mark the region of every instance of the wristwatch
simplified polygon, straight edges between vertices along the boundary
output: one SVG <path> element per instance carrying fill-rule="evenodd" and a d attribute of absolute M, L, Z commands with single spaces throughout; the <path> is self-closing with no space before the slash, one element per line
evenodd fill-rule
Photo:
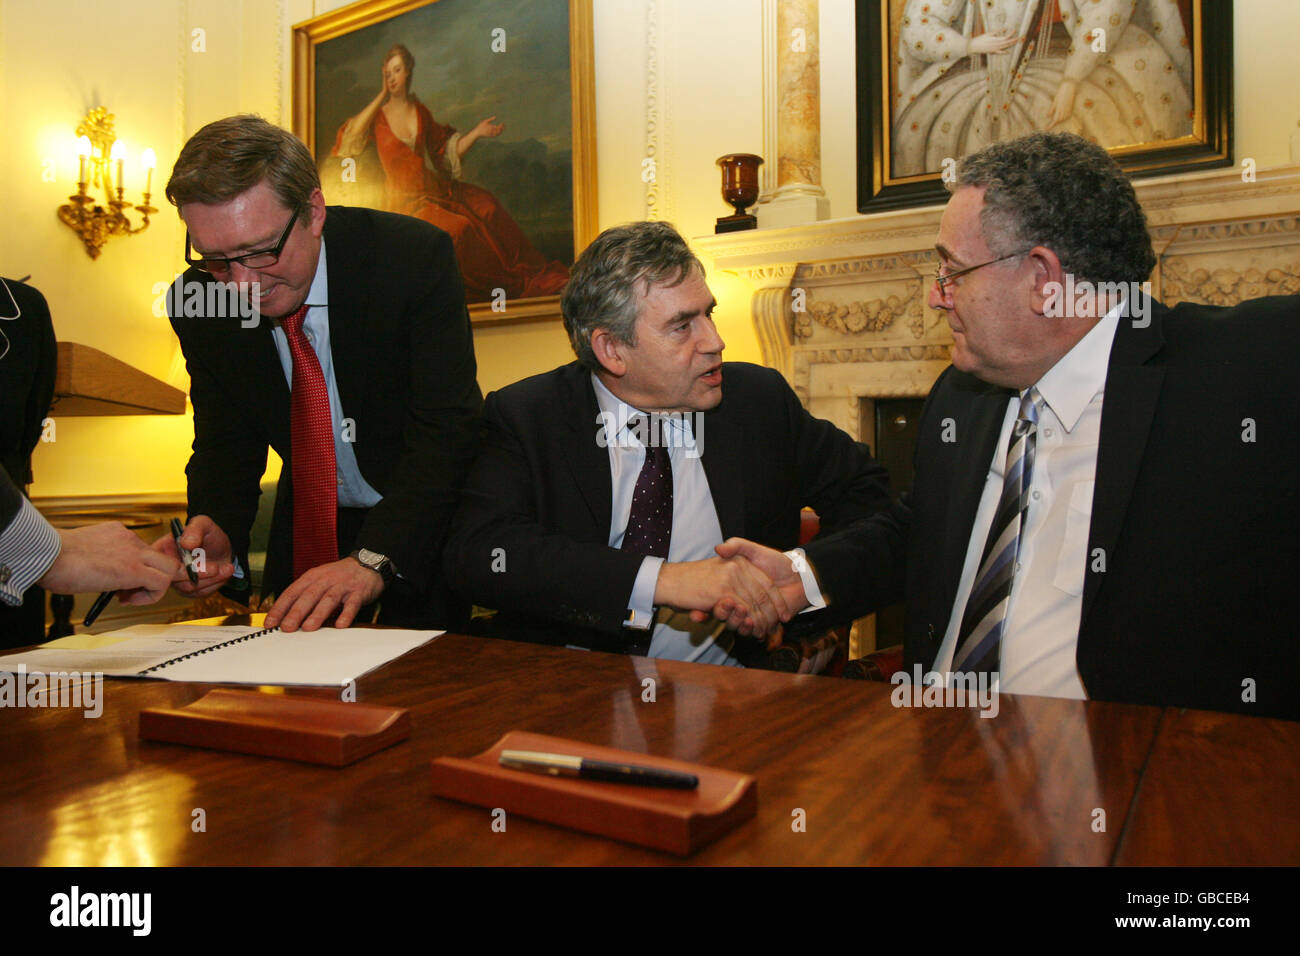
<path fill-rule="evenodd" d="M 350 556 L 359 562 L 362 566 L 379 573 L 385 586 L 390 585 L 397 575 L 394 564 L 387 556 L 365 548 L 360 548 L 351 552 Z"/>

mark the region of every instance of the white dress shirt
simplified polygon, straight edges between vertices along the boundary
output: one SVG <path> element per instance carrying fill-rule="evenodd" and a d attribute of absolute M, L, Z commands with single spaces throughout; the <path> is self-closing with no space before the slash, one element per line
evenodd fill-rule
<path fill-rule="evenodd" d="M 998 689 L 1003 692 L 1083 699 L 1087 696 L 1077 669 L 1076 652 L 1086 569 L 1092 498 L 1105 385 L 1111 348 L 1123 305 L 1113 308 L 1035 384 L 1045 403 L 1039 418 L 1027 514 L 1021 533 L 1019 556 L 1010 593 L 1001 651 Z M 932 670 L 945 674 L 950 671 L 957 635 L 1002 491 L 1008 441 L 1020 406 L 1020 396 L 1010 398 L 973 526 L 950 621 Z"/>
<path fill-rule="evenodd" d="M 674 562 L 701 560 L 715 556 L 714 548 L 723 538 L 696 437 L 689 432 L 692 416 L 664 417 L 662 443 L 668 445 L 673 482 L 673 515 L 668 560 Z M 663 559 L 648 555 L 643 561 L 628 601 L 629 615 L 626 627 L 642 630 L 653 626 L 649 657 L 741 666 L 730 652 L 734 634 L 725 631 L 721 622 L 710 620 L 696 624 L 687 613 L 664 607 L 654 609 L 653 597 Z M 606 432 L 611 473 L 612 499 L 609 547 L 620 549 L 630 516 L 635 486 L 646 457 L 645 447 L 634 429 L 626 427 L 626 423 L 645 413 L 621 401 L 593 374 L 592 381 L 602 418 L 619 426 Z"/>

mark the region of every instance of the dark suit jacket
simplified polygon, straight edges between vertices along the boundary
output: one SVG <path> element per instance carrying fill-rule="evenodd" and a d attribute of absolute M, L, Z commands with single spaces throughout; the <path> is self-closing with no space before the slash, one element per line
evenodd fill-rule
<path fill-rule="evenodd" d="M 575 363 L 512 385 L 488 396 L 485 408 L 486 439 L 465 488 L 445 554 L 446 576 L 476 603 L 499 610 L 494 634 L 511 638 L 619 651 L 628 643 L 623 627 L 629 597 L 643 557 L 609 548 L 613 488 L 607 449 L 598 444 L 598 405 L 589 372 Z M 797 545 L 802 505 L 818 510 L 824 529 L 839 527 L 884 508 L 889 500 L 887 475 L 864 447 L 830 423 L 810 417 L 778 372 L 747 364 L 725 363 L 722 403 L 704 414 L 701 457 L 724 538 L 739 535 L 783 550 Z M 806 630 L 818 622 L 799 621 Z"/>
<path fill-rule="evenodd" d="M 56 375 L 57 347 L 49 310 L 43 295 L 35 288 L 14 280 L 4 280 L 14 301 L 0 288 L 0 331 L 8 342 L 8 352 L 0 361 L 0 464 L 17 486 L 31 483 L 30 457 L 42 434 L 42 423 L 50 411 Z M 15 304 L 21 314 L 12 320 Z M 0 341 L 0 353 L 5 350 Z"/>
<path fill-rule="evenodd" d="M 56 373 L 57 347 L 49 309 L 42 294 L 33 287 L 14 280 L 5 280 L 9 293 L 0 288 L 0 352 L 8 351 L 0 360 L 0 468 L 20 490 L 31 482 L 31 455 L 42 434 L 44 418 L 50 413 Z M 0 606 L 0 648 L 36 643 L 44 638 L 45 599 L 43 590 L 33 585 L 25 592 L 23 604 L 18 607 Z M 11 513 L 4 516 L 5 525 L 14 517 Z"/>
<path fill-rule="evenodd" d="M 0 474 L 0 532 L 6 529 L 16 516 L 22 507 L 23 499 L 22 493 L 12 482 L 6 474 Z"/>
<path fill-rule="evenodd" d="M 362 546 L 389 556 L 408 585 L 426 595 L 428 615 L 408 623 L 448 626 L 461 618 L 450 612 L 437 561 L 464 474 L 474 454 L 481 403 L 469 321 L 451 240 L 443 231 L 414 218 L 358 208 L 329 207 L 324 232 L 328 261 L 330 347 L 344 415 L 355 423 L 353 447 L 362 476 L 384 498 L 358 522 L 340 521 L 340 555 Z M 192 315 L 184 297 L 171 296 L 168 307 L 191 374 L 195 425 L 194 451 L 188 466 L 190 515 L 209 514 L 230 536 L 235 554 L 246 555 L 269 445 L 283 458 L 266 567 L 267 591 L 279 591 L 292 580 L 292 512 L 290 390 L 274 346 L 270 320 L 244 329 L 238 316 L 221 319 Z M 210 282 L 208 275 L 190 268 L 179 282 Z"/>
<path fill-rule="evenodd" d="M 43 638 L 44 609 L 43 604 L 44 589 L 33 585 L 17 595 L 20 602 L 16 607 L 0 600 L 0 650 L 40 642 Z M 47 546 L 42 533 L 32 534 L 29 528 L 26 533 L 4 543 L 6 547 L 0 548 L 0 582 L 12 588 L 14 576 L 34 574 L 43 575 L 50 565 L 51 554 L 44 553 Z M 24 504 L 23 494 L 4 471 L 0 469 L 0 541 L 10 528 Z M 53 532 L 47 525 L 45 534 Z"/>
<path fill-rule="evenodd" d="M 1300 571 L 1297 416 L 1295 338 L 1300 325 L 1300 296 L 1262 298 L 1229 309 L 1183 304 L 1171 310 L 1155 303 L 1148 328 L 1122 317 L 1110 357 L 1097 460 L 1077 654 L 1079 673 L 1091 698 L 1300 718 L 1300 647 L 1296 635 Z M 860 566 L 906 544 L 905 666 L 932 666 L 948 624 L 977 508 L 1011 393 L 949 368 L 935 384 L 921 418 L 910 516 L 903 508 L 829 540 L 811 542 L 807 553 L 830 591 L 861 596 L 883 586 Z M 1243 701 L 1243 681 L 1255 681 L 1255 703 Z M 955 425 L 957 441 L 942 440 L 947 418 Z"/>

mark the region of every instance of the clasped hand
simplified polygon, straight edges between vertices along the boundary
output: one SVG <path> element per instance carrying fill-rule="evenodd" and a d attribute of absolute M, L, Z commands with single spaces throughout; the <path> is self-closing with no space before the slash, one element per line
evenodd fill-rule
<path fill-rule="evenodd" d="M 690 611 L 693 621 L 702 622 L 712 616 L 742 634 L 765 638 L 769 650 L 781 644 L 782 625 L 808 604 L 801 579 L 790 558 L 781 552 L 741 538 L 732 538 L 715 547 L 718 557 L 695 562 L 665 563 L 661 569 L 655 593 L 655 603 Z"/>

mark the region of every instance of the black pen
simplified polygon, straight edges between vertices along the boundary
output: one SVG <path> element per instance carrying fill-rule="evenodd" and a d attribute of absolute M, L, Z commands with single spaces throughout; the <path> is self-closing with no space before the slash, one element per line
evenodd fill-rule
<path fill-rule="evenodd" d="M 570 755 L 518 750 L 503 750 L 499 758 L 499 764 L 514 769 L 553 775 L 573 776 L 600 781 L 680 789 L 694 789 L 698 787 L 698 776 L 691 774 L 649 766 L 602 761 Z"/>
<path fill-rule="evenodd" d="M 170 528 L 184 567 L 192 584 L 197 585 L 198 581 L 197 574 L 194 568 L 192 552 L 181 547 L 179 543 L 180 537 L 183 533 L 183 527 L 179 519 L 171 518 Z M 83 626 L 89 627 L 109 604 L 116 591 L 110 590 L 101 593 L 93 603 L 83 620 Z"/>
<path fill-rule="evenodd" d="M 109 590 L 101 593 L 92 604 L 83 621 L 83 626 L 90 626 L 98 616 L 107 606 L 116 592 L 115 590 Z"/>
<path fill-rule="evenodd" d="M 171 522 L 171 531 L 184 567 L 192 585 L 198 586 L 198 577 L 194 567 L 193 556 L 190 550 L 181 547 L 180 540 L 184 530 L 179 519 L 172 517 Z"/>

